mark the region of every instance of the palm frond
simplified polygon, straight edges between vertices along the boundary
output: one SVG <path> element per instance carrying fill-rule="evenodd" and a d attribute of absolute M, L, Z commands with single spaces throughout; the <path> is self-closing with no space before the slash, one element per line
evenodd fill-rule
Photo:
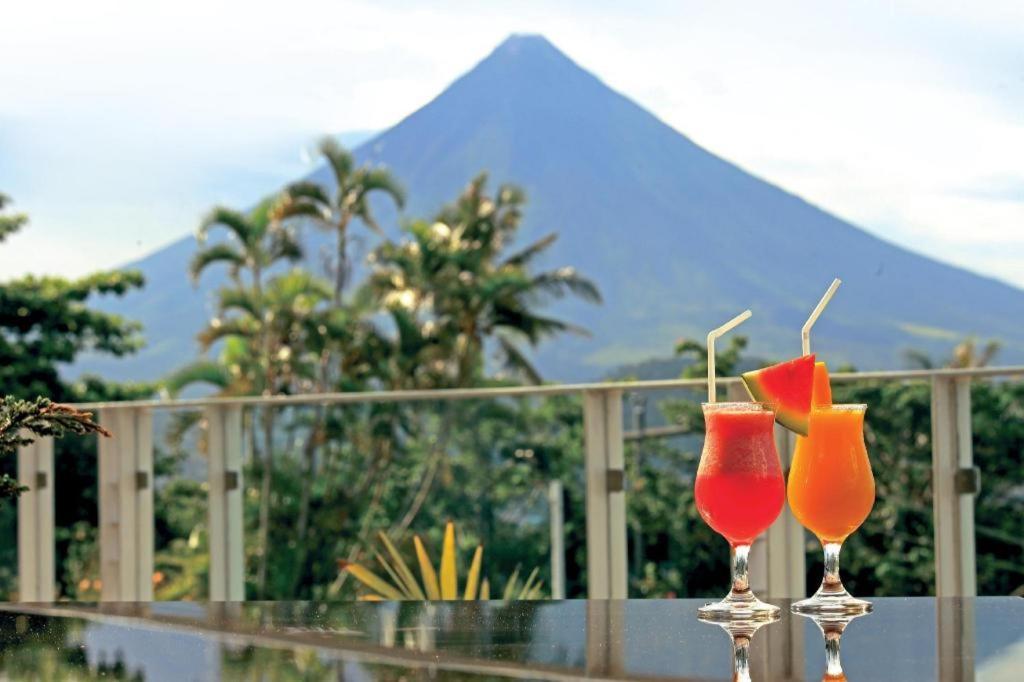
<path fill-rule="evenodd" d="M 301 246 L 297 239 L 290 232 L 283 230 L 277 230 L 274 233 L 268 254 L 269 260 L 272 263 L 282 260 L 293 262 L 303 259 L 303 251 Z"/>
<path fill-rule="evenodd" d="M 204 351 L 219 341 L 234 336 L 245 338 L 253 337 L 257 331 L 258 323 L 251 319 L 232 318 L 224 321 L 217 320 L 199 333 L 196 337 Z"/>
<path fill-rule="evenodd" d="M 904 357 L 911 368 L 918 369 L 934 369 L 936 364 L 933 358 L 925 352 L 917 349 L 909 349 L 904 352 Z"/>
<path fill-rule="evenodd" d="M 256 295 L 246 290 L 229 288 L 222 288 L 219 292 L 219 309 L 224 312 L 234 310 L 238 310 L 246 313 L 255 320 L 262 318 L 262 302 L 256 299 Z"/>
<path fill-rule="evenodd" d="M 535 258 L 557 241 L 558 237 L 557 233 L 552 233 L 539 240 L 506 258 L 502 263 L 502 266 L 511 266 L 520 267 L 528 265 Z"/>
<path fill-rule="evenodd" d="M 331 137 L 325 137 L 320 142 L 318 150 L 328 163 L 332 170 L 336 184 L 339 189 L 344 187 L 354 165 L 353 157 L 337 140 Z"/>
<path fill-rule="evenodd" d="M 392 174 L 386 168 L 365 168 L 360 175 L 361 192 L 364 196 L 376 192 L 381 192 L 389 196 L 395 203 L 399 209 L 404 208 L 406 197 L 405 189 Z"/>
<path fill-rule="evenodd" d="M 514 342 L 503 335 L 498 335 L 497 338 L 499 345 L 504 356 L 504 365 L 509 369 L 524 375 L 530 383 L 537 384 L 542 384 L 543 380 L 539 372 L 520 349 L 516 346 Z"/>
<path fill-rule="evenodd" d="M 307 270 L 297 267 L 285 273 L 276 276 L 267 282 L 267 294 L 280 306 L 289 306 L 295 303 L 298 298 L 305 297 L 313 300 L 308 303 L 312 304 L 329 299 L 333 293 L 330 287 L 323 279 L 314 275 Z"/>
<path fill-rule="evenodd" d="M 246 263 L 246 258 L 238 249 L 229 244 L 224 243 L 211 246 L 195 253 L 189 265 L 190 278 L 197 280 L 205 269 L 209 266 L 216 263 L 224 263 L 228 265 L 232 274 L 236 274 Z"/>
<path fill-rule="evenodd" d="M 990 365 L 991 363 L 1002 349 L 1002 343 L 996 340 L 989 340 L 986 344 L 983 350 L 976 361 L 976 366 L 983 367 Z"/>
<path fill-rule="evenodd" d="M 364 196 L 358 200 L 352 209 L 354 217 L 358 217 L 361 222 L 373 232 L 380 236 L 384 236 L 384 231 L 376 220 L 369 209 L 369 205 Z"/>
<path fill-rule="evenodd" d="M 216 227 L 221 227 L 229 231 L 243 244 L 249 244 L 259 235 L 255 234 L 261 231 L 261 227 L 251 222 L 247 216 L 236 210 L 221 206 L 216 206 L 203 219 L 198 230 L 197 237 L 201 242 L 205 240 L 209 232 Z"/>
<path fill-rule="evenodd" d="M 221 364 L 207 360 L 198 360 L 177 370 L 162 380 L 160 385 L 172 396 L 176 396 L 187 387 L 197 384 L 207 384 L 224 390 L 230 386 L 232 378 L 228 370 Z"/>
<path fill-rule="evenodd" d="M 602 298 L 595 284 L 590 280 L 580 275 L 574 268 L 566 267 L 554 271 L 542 273 L 534 276 L 531 283 L 533 288 L 560 299 L 568 292 L 591 303 L 602 303 Z"/>
<path fill-rule="evenodd" d="M 284 191 L 279 206 L 279 210 L 285 210 L 288 205 L 310 206 L 311 204 L 322 211 L 330 205 L 330 198 L 328 194 L 320 184 L 310 181 L 298 181 L 287 186 Z"/>
<path fill-rule="evenodd" d="M 274 213 L 281 200 L 281 195 L 271 195 L 264 198 L 249 212 L 247 217 L 250 224 L 256 226 L 262 232 L 272 225 L 275 221 Z"/>
<path fill-rule="evenodd" d="M 509 331 L 521 334 L 528 339 L 531 345 L 536 345 L 542 338 L 562 333 L 570 333 L 582 336 L 589 336 L 589 331 L 583 328 L 564 321 L 535 314 L 516 306 L 501 304 L 495 305 L 494 316 L 494 324 L 496 328 L 504 328 Z"/>

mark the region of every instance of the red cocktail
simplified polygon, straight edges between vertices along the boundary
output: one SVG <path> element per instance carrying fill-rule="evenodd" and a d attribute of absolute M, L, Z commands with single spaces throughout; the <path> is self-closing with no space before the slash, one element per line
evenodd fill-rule
<path fill-rule="evenodd" d="M 703 519 L 731 543 L 733 559 L 733 584 L 731 593 L 720 603 L 701 608 L 701 616 L 713 618 L 761 617 L 777 612 L 778 608 L 761 602 L 750 591 L 747 576 L 747 558 L 751 542 L 775 521 L 784 506 L 785 488 L 781 466 L 774 439 L 774 409 L 761 403 L 710 403 L 704 405 L 706 436 L 695 484 L 696 505 Z"/>

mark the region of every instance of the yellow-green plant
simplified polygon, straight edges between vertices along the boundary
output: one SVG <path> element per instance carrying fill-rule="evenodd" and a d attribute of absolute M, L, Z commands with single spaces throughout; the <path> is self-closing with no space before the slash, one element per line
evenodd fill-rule
<path fill-rule="evenodd" d="M 481 580 L 483 546 L 479 545 L 475 548 L 463 588 L 460 595 L 454 523 L 448 522 L 445 529 L 440 566 L 436 571 L 420 535 L 414 535 L 413 542 L 420 573 L 419 581 L 391 540 L 383 533 L 378 534 L 383 551 L 374 550 L 373 557 L 387 575 L 387 580 L 363 565 L 340 560 L 339 565 L 342 571 L 346 571 L 370 591 L 359 598 L 368 601 L 395 600 L 487 600 L 491 598 L 489 580 L 485 577 Z M 538 579 L 538 568 L 533 570 L 525 581 L 520 581 L 517 567 L 502 590 L 502 600 L 533 600 L 541 597 L 543 581 Z"/>

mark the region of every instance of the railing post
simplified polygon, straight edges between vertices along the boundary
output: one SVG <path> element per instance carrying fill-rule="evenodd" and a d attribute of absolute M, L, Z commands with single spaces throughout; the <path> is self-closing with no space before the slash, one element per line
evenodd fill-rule
<path fill-rule="evenodd" d="M 135 407 L 121 408 L 109 407 L 99 410 L 99 422 L 112 433 L 112 438 L 98 438 L 98 496 L 100 527 L 101 601 L 151 601 L 153 597 L 153 463 L 152 416 L 148 409 Z"/>
<path fill-rule="evenodd" d="M 18 551 L 19 601 L 26 602 L 32 601 L 49 602 L 55 600 L 54 523 L 53 438 L 40 438 L 33 443 L 19 448 L 17 457 L 18 483 L 30 488 L 18 498 Z"/>
<path fill-rule="evenodd" d="M 934 376 L 932 380 L 931 418 L 932 422 L 932 483 L 937 596 L 973 597 L 976 593 L 976 570 L 974 520 L 974 496 L 977 491 L 977 475 L 973 462 L 971 410 L 971 377 L 954 378 Z"/>
<path fill-rule="evenodd" d="M 215 406 L 206 407 L 204 413 L 207 424 L 208 458 L 208 488 L 209 566 L 209 600 L 214 601 L 245 601 L 244 567 L 243 498 L 242 463 L 243 435 L 242 406 Z"/>
<path fill-rule="evenodd" d="M 592 599 L 626 599 L 628 590 L 627 565 L 627 539 L 625 513 L 625 490 L 622 427 L 622 391 L 617 389 L 585 390 L 583 396 L 586 486 L 586 517 L 588 597 Z"/>
<path fill-rule="evenodd" d="M 565 599 L 565 585 L 566 581 L 565 566 L 564 519 L 563 486 L 560 480 L 549 480 L 548 493 L 549 521 L 550 543 L 551 599 Z"/>

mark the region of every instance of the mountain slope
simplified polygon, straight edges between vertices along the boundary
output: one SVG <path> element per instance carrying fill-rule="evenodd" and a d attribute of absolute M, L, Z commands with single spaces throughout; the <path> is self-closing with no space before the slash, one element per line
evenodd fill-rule
<path fill-rule="evenodd" d="M 529 198 L 524 240 L 555 230 L 561 235 L 546 265 L 572 265 L 598 282 L 607 302 L 601 307 L 562 301 L 555 309 L 593 331 L 591 339 L 565 338 L 542 346 L 536 359 L 547 376 L 557 379 L 592 378 L 619 364 L 668 354 L 679 335 L 702 337 L 707 329 L 749 306 L 756 316 L 743 327 L 755 355 L 782 356 L 798 352 L 798 328 L 830 279 L 840 275 L 845 283 L 815 331 L 815 349 L 833 361 L 851 361 L 864 368 L 895 366 L 909 346 L 938 352 L 969 333 L 1005 340 L 1004 360 L 1024 359 L 1024 328 L 1014 322 L 1024 316 L 1024 291 L 929 259 L 879 239 L 711 154 L 572 62 L 541 36 L 513 36 L 424 107 L 355 150 L 360 160 L 386 164 L 407 186 L 410 198 L 407 215 L 428 215 L 456 194 L 477 171 L 488 169 L 494 182 L 513 181 L 525 187 Z M 194 245 L 187 238 L 138 263 L 150 279 L 147 290 L 115 305 L 118 312 L 145 321 L 151 347 L 139 359 L 92 366 L 107 373 L 138 378 L 159 375 L 195 352 L 189 337 L 203 320 L 203 294 L 188 287 L 184 267 Z M 393 223 L 395 216 L 382 206 L 382 215 Z"/>

